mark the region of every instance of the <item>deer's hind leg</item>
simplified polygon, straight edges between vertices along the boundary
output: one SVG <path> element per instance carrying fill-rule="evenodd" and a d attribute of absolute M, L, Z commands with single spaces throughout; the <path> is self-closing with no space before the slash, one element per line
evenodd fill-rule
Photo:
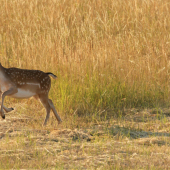
<path fill-rule="evenodd" d="M 62 121 L 55 108 L 53 103 L 51 99 L 48 99 L 48 102 L 56 118 L 59 124 L 60 123 L 62 122 Z"/>
<path fill-rule="evenodd" d="M 50 112 L 51 108 L 48 102 L 48 95 L 39 95 L 39 98 L 44 107 L 45 107 L 46 111 L 46 118 L 45 118 L 43 126 L 45 126 L 46 125 L 48 120 L 50 116 Z"/>

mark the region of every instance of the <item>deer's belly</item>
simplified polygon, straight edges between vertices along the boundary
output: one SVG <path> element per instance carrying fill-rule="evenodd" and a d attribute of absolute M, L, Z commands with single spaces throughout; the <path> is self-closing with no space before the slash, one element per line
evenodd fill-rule
<path fill-rule="evenodd" d="M 18 87 L 18 92 L 12 95 L 11 96 L 11 97 L 16 98 L 29 98 L 37 94 L 31 91 L 27 90 L 26 90 L 19 88 Z"/>

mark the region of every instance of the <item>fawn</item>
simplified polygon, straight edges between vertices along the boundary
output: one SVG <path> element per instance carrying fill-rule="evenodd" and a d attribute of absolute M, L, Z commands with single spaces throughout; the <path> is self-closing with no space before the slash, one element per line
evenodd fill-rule
<path fill-rule="evenodd" d="M 51 84 L 51 80 L 49 76 L 50 76 L 56 80 L 57 76 L 50 72 L 46 73 L 42 71 L 38 70 L 32 70 L 22 69 L 11 67 L 13 68 L 7 68 L 3 67 L 0 62 L 0 93 L 2 96 L 2 101 L 1 106 L 0 113 L 3 119 L 5 119 L 5 115 L 3 109 L 7 112 L 9 112 L 13 110 L 13 108 L 8 108 L 3 105 L 5 97 L 7 96 L 15 98 L 29 98 L 33 96 L 34 97 L 40 99 L 41 103 L 42 103 L 46 110 L 46 117 L 43 125 L 45 126 L 49 118 L 50 114 L 50 112 L 51 108 L 55 116 L 59 123 L 63 122 L 57 113 L 57 112 L 51 99 L 48 98 L 48 94 L 50 90 Z"/>

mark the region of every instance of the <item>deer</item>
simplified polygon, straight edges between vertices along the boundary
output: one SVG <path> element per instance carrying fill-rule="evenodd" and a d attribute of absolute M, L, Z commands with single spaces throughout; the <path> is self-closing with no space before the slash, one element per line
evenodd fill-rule
<path fill-rule="evenodd" d="M 51 81 L 50 77 L 54 78 L 52 79 L 57 79 L 57 76 L 50 72 L 45 73 L 45 72 L 38 70 L 32 70 L 16 68 L 15 67 L 7 68 L 3 67 L 0 62 L 0 94 L 2 99 L 0 111 L 0 114 L 3 119 L 5 119 L 4 109 L 6 113 L 7 112 L 14 110 L 12 107 L 8 108 L 4 106 L 4 100 L 6 96 L 8 96 L 14 98 L 27 99 L 31 97 L 33 97 L 40 100 L 43 106 L 45 107 L 46 111 L 46 117 L 44 121 L 43 126 L 46 126 L 48 120 L 50 116 L 50 111 L 52 110 L 58 122 L 59 123 L 63 122 L 62 121 L 56 110 L 54 105 L 51 99 L 47 98 L 51 87 Z"/>

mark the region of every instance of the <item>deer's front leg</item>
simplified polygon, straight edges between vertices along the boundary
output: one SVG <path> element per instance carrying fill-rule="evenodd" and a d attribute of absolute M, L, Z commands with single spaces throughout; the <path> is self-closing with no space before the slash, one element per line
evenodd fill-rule
<path fill-rule="evenodd" d="M 3 104 L 3 109 L 7 112 L 9 112 L 13 110 L 15 110 L 11 107 L 12 108 L 5 107 Z M 0 104 L 1 105 L 2 105 L 1 101 Z"/>
<path fill-rule="evenodd" d="M 2 101 L 1 108 L 0 112 L 3 119 L 5 119 L 5 115 L 3 109 L 4 106 L 3 105 L 5 97 L 5 96 L 9 96 L 14 94 L 18 92 L 17 88 L 13 88 L 9 89 L 9 90 L 4 92 L 2 95 Z"/>

